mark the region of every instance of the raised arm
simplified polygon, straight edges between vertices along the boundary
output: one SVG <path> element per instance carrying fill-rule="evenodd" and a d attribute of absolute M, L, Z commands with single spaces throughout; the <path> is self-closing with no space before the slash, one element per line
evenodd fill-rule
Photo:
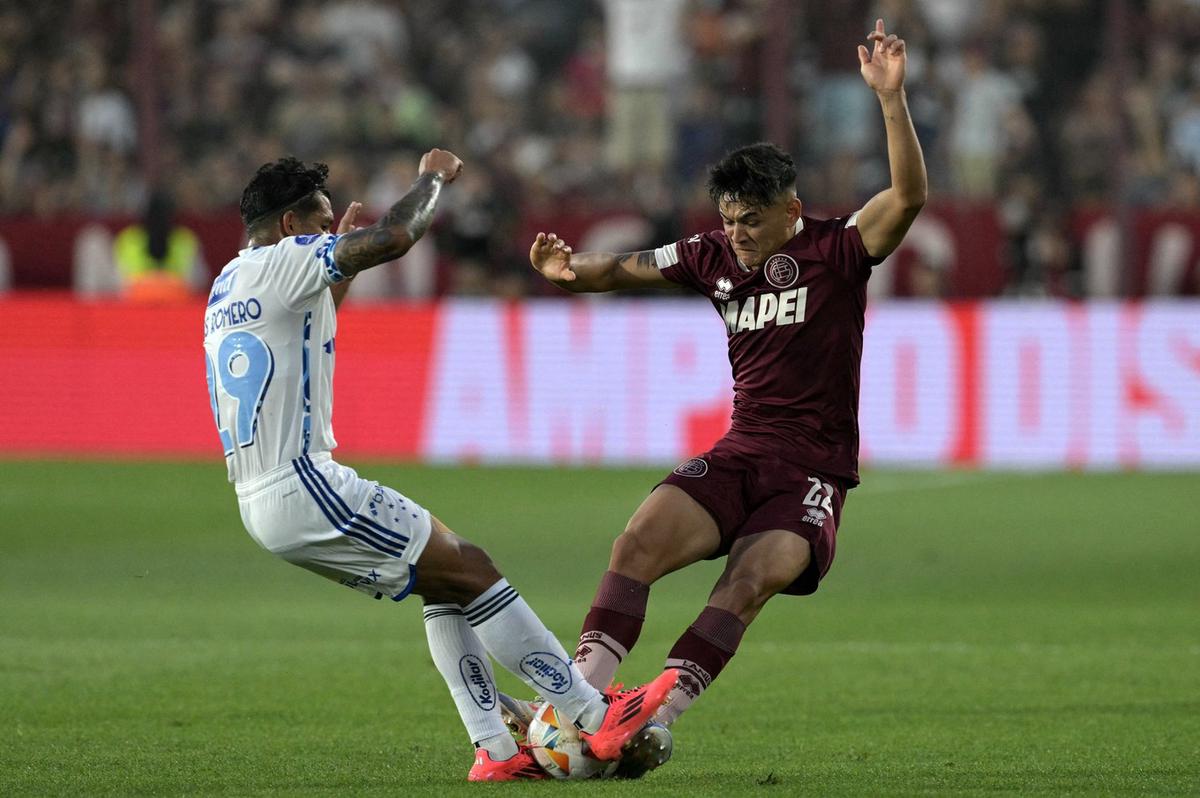
<path fill-rule="evenodd" d="M 592 252 L 574 253 L 570 246 L 553 234 L 538 233 L 530 251 L 530 263 L 546 279 L 562 288 L 576 293 L 603 292 L 625 289 L 679 287 L 663 276 L 657 265 L 653 251 L 642 251 L 627 253 Z"/>
<path fill-rule="evenodd" d="M 453 181 L 462 170 L 462 162 L 450 152 L 434 149 L 422 156 L 419 169 L 419 176 L 407 194 L 391 207 L 387 213 L 374 224 L 348 233 L 338 240 L 333 255 L 339 270 L 348 277 L 373 266 L 395 259 L 405 254 L 426 231 L 432 221 L 442 186 Z"/>
<path fill-rule="evenodd" d="M 879 19 L 868 39 L 874 43 L 871 51 L 860 45 L 858 51 L 862 75 L 868 86 L 875 91 L 881 104 L 885 124 L 891 180 L 891 186 L 873 197 L 863 208 L 858 216 L 857 225 L 867 252 L 874 257 L 885 258 L 899 245 L 927 199 L 927 177 L 922 151 L 909 114 L 904 87 L 906 59 L 905 42 L 894 35 L 885 33 L 883 20 Z"/>
<path fill-rule="evenodd" d="M 336 230 L 337 235 L 344 235 L 362 228 L 356 226 L 357 218 L 362 208 L 362 202 L 352 201 L 341 219 Z M 352 274 L 345 279 L 330 286 L 330 291 L 335 307 L 339 308 L 347 293 L 350 285 L 353 280 Z"/>

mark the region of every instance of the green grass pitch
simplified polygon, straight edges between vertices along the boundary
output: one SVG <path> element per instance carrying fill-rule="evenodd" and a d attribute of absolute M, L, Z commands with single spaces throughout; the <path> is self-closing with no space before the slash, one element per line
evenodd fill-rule
<path fill-rule="evenodd" d="M 274 795 L 333 796 L 476 795 L 933 795 L 1200 794 L 1200 478 L 1195 474 L 1032 474 L 873 471 L 847 503 L 835 566 L 816 597 L 774 599 L 751 630 L 725 674 L 677 725 L 674 761 L 640 783 L 466 784 L 471 752 L 442 683 L 427 656 L 418 603 L 375 602 L 274 559 L 246 536 L 221 464 L 8 462 L 0 469 L 0 796 Z M 443 469 L 366 464 L 359 469 L 426 504 L 453 528 L 484 546 L 569 649 L 606 560 L 609 542 L 662 470 Z M 655 585 L 643 638 L 620 675 L 631 682 L 655 674 L 670 644 L 701 608 L 720 565 L 708 562 Z M 505 674 L 501 687 L 525 693 Z"/>

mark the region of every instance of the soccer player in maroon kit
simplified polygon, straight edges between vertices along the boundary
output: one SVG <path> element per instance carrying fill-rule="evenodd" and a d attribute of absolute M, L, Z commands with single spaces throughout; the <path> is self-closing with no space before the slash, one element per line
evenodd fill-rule
<path fill-rule="evenodd" d="M 732 152 L 710 170 L 709 192 L 720 212 L 724 230 L 694 235 L 656 250 L 631 253 L 576 253 L 554 234 L 538 234 L 530 253 L 532 265 L 548 280 L 575 293 L 683 285 L 709 298 L 726 327 L 735 391 L 731 429 L 713 448 L 681 464 L 651 492 L 613 545 L 610 561 L 583 626 L 575 659 L 586 679 L 603 689 L 640 635 L 650 587 L 660 577 L 703 559 L 728 558 L 706 606 L 667 655 L 666 666 L 678 669 L 678 682 L 656 719 L 669 725 L 710 685 L 735 653 L 746 628 L 774 594 L 813 594 L 834 558 L 836 530 L 847 490 L 857 484 L 858 400 L 867 282 L 871 269 L 898 246 L 927 198 L 926 169 L 904 96 L 905 44 L 878 22 L 868 37 L 870 48 L 858 46 L 862 77 L 881 101 L 892 183 L 855 213 L 825 221 L 805 216 L 795 190 L 796 169 L 790 157 L 772 144 L 755 144 Z"/>

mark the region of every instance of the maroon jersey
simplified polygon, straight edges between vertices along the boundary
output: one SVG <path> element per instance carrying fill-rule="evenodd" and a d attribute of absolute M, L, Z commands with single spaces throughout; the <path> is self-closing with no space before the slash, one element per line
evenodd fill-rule
<path fill-rule="evenodd" d="M 826 220 L 801 217 L 797 234 L 758 269 L 748 270 L 739 264 L 723 231 L 695 235 L 655 251 L 661 274 L 708 297 L 725 323 L 735 391 L 730 438 L 749 449 L 771 453 L 856 485 L 859 436 L 857 416 L 867 280 L 878 259 L 868 255 L 856 226 L 857 214 Z"/>

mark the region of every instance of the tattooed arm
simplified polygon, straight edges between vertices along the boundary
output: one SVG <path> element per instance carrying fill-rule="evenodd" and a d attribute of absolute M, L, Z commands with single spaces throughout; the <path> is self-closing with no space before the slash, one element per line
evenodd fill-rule
<path fill-rule="evenodd" d="M 661 274 L 652 251 L 625 253 L 591 252 L 576 253 L 554 234 L 539 233 L 531 247 L 530 256 L 531 264 L 543 277 L 564 289 L 574 292 L 602 292 L 625 289 L 680 287 Z"/>
<path fill-rule="evenodd" d="M 423 157 L 420 164 L 420 175 L 407 194 L 374 224 L 346 234 L 338 240 L 333 253 L 338 268 L 347 278 L 373 266 L 395 259 L 405 254 L 426 231 L 432 221 L 442 186 L 453 181 L 462 170 L 462 162 L 450 152 L 434 149 Z"/>

